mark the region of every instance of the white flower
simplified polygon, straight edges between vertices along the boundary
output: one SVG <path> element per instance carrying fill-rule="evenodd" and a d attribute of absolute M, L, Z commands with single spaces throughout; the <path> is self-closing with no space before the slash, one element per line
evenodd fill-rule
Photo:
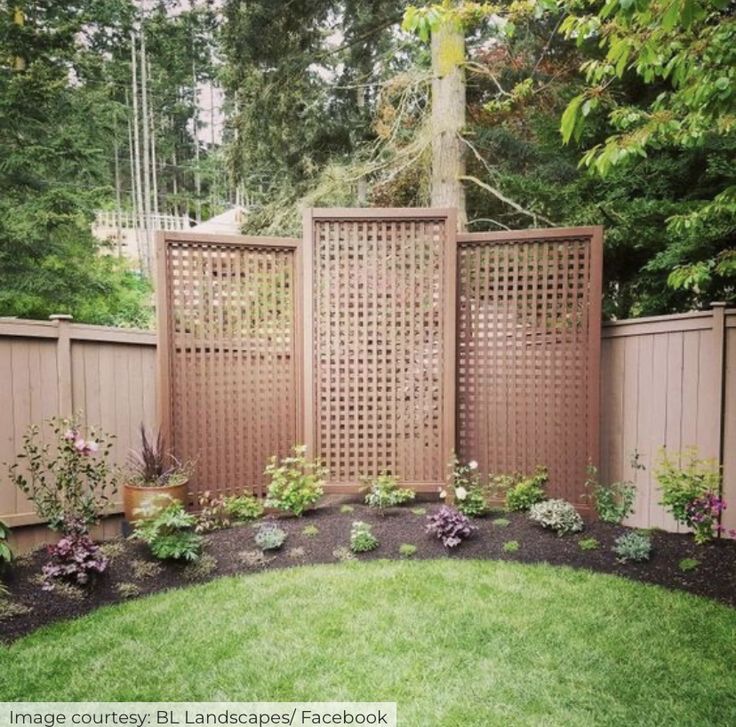
<path fill-rule="evenodd" d="M 446 491 L 443 489 L 441 489 L 439 493 L 439 495 L 441 499 L 445 499 L 447 495 Z"/>
<path fill-rule="evenodd" d="M 467 495 L 468 494 L 466 489 L 463 486 L 456 488 L 455 492 L 455 496 L 456 496 L 458 500 L 462 501 L 466 499 Z"/>
<path fill-rule="evenodd" d="M 86 442 L 86 446 L 85 449 L 90 453 L 94 453 L 98 451 L 99 449 L 99 445 L 96 441 L 92 440 Z"/>
<path fill-rule="evenodd" d="M 477 461 L 473 460 L 468 463 L 468 468 L 472 470 L 474 470 L 478 469 L 478 465 Z"/>

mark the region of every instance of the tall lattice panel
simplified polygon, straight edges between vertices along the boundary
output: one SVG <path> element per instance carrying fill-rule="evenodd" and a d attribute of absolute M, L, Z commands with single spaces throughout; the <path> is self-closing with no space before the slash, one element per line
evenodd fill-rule
<path fill-rule="evenodd" d="M 295 318 L 296 252 L 298 241 L 273 238 L 216 237 L 186 233 L 166 233 L 159 243 L 159 323 L 165 343 L 161 355 L 163 424 L 176 457 L 196 463 L 190 490 L 195 494 L 208 489 L 215 494 L 240 492 L 245 488 L 262 492 L 264 467 L 271 454 L 285 454 L 297 439 L 298 357 Z"/>
<path fill-rule="evenodd" d="M 433 488 L 442 481 L 454 437 L 455 229 L 454 213 L 440 210 L 311 210 L 305 222 L 306 243 L 311 247 L 312 325 L 308 333 L 306 382 L 309 387 L 306 411 L 313 424 L 311 444 L 330 469 L 332 485 L 356 483 L 364 476 L 386 471 L 400 476 L 405 483 Z"/>
<path fill-rule="evenodd" d="M 530 472 L 539 464 L 550 468 L 549 493 L 582 505 L 587 463 L 598 461 L 601 268 L 602 233 L 598 227 L 571 229 L 459 235 L 458 258 L 457 420 L 459 453 L 465 459 L 476 459 L 484 473 Z"/>

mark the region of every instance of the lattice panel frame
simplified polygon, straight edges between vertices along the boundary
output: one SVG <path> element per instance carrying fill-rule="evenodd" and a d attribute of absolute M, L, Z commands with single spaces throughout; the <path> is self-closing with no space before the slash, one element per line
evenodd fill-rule
<path fill-rule="evenodd" d="M 263 470 L 271 454 L 285 455 L 300 436 L 301 340 L 297 301 L 300 295 L 298 265 L 299 240 L 284 238 L 261 238 L 168 232 L 158 235 L 158 262 L 160 422 L 170 447 L 179 459 L 195 461 L 195 474 L 189 486 L 193 497 L 207 489 L 214 494 L 238 494 L 246 489 L 263 495 Z"/>
<path fill-rule="evenodd" d="M 331 472 L 330 489 L 353 491 L 362 477 L 389 471 L 417 490 L 434 490 L 445 480 L 447 461 L 454 447 L 455 407 L 454 399 L 455 357 L 456 216 L 454 210 L 404 209 L 315 209 L 305 212 L 304 280 L 305 346 L 305 429 L 307 446 L 325 461 Z"/>
<path fill-rule="evenodd" d="M 602 227 L 459 234 L 458 238 L 457 414 L 458 452 L 464 460 L 477 459 L 482 474 L 528 472 L 538 465 L 546 465 L 550 472 L 549 494 L 566 499 L 585 509 L 590 505 L 584 498 L 587 463 L 599 463 L 599 442 Z"/>

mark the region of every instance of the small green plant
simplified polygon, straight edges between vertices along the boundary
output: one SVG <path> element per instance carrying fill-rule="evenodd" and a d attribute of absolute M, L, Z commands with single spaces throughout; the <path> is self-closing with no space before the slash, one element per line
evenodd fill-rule
<path fill-rule="evenodd" d="M 281 548 L 287 537 L 287 533 L 273 522 L 267 522 L 258 526 L 255 536 L 255 543 L 264 551 L 277 550 Z"/>
<path fill-rule="evenodd" d="M 39 426 L 30 426 L 23 438 L 22 452 L 17 456 L 18 462 L 9 467 L 10 479 L 33 504 L 39 517 L 48 522 L 49 528 L 66 533 L 67 524 L 77 532 L 81 524 L 86 531 L 104 515 L 117 489 L 118 478 L 109 462 L 113 442 L 112 437 L 93 427 L 83 428 L 77 418 L 62 418 L 54 417 L 47 422 L 55 440 L 54 444 L 42 443 Z"/>
<path fill-rule="evenodd" d="M 304 548 L 300 546 L 291 548 L 287 552 L 287 557 L 293 560 L 300 560 L 304 558 L 306 553 Z"/>
<path fill-rule="evenodd" d="M 377 538 L 373 534 L 369 524 L 360 521 L 356 521 L 352 524 L 350 536 L 350 548 L 352 552 L 357 553 L 365 552 L 373 550 L 379 546 Z"/>
<path fill-rule="evenodd" d="M 149 519 L 137 520 L 133 536 L 147 543 L 155 557 L 161 560 L 176 560 L 195 561 L 200 557 L 202 545 L 202 537 L 194 531 L 197 521 L 196 516 L 186 512 L 182 503 L 165 495 L 158 497 L 159 506 L 158 513 Z"/>
<path fill-rule="evenodd" d="M 411 508 L 410 512 L 415 515 L 419 516 L 423 516 L 426 515 L 426 509 L 425 507 L 417 506 L 419 507 L 415 507 Z"/>
<path fill-rule="evenodd" d="M 504 528 L 509 526 L 511 521 L 505 518 L 497 518 L 491 521 L 494 527 L 499 527 Z"/>
<path fill-rule="evenodd" d="M 533 474 L 519 477 L 507 491 L 505 500 L 506 508 L 511 511 L 527 511 L 535 504 L 544 500 L 545 496 L 544 488 L 548 481 L 549 477 L 547 469 L 542 466 L 538 466 Z"/>
<path fill-rule="evenodd" d="M 662 493 L 661 504 L 670 511 L 676 521 L 692 529 L 696 543 L 702 544 L 707 542 L 722 530 L 719 521 L 720 515 L 725 507 L 725 503 L 720 496 L 721 474 L 718 464 L 713 460 L 698 459 L 697 448 L 689 448 L 678 454 L 683 465 L 677 465 L 678 456 L 670 457 L 666 450 L 662 449 L 656 474 Z"/>
<path fill-rule="evenodd" d="M 133 577 L 137 580 L 141 580 L 154 577 L 162 573 L 162 568 L 160 564 L 150 561 L 135 559 L 131 561 L 131 568 Z"/>
<path fill-rule="evenodd" d="M 86 593 L 83 588 L 64 581 L 60 581 L 54 584 L 53 592 L 54 594 L 71 601 L 82 601 L 86 597 Z"/>
<path fill-rule="evenodd" d="M 503 543 L 502 547 L 505 552 L 509 553 L 518 552 L 520 549 L 520 545 L 518 541 L 514 540 L 510 540 Z"/>
<path fill-rule="evenodd" d="M 354 553 L 348 548 L 344 546 L 339 546 L 333 550 L 332 554 L 335 559 L 340 562 L 346 562 L 355 561 L 356 557 Z"/>
<path fill-rule="evenodd" d="M 11 600 L 4 597 L 0 597 L 0 622 L 9 621 L 20 616 L 26 615 L 32 612 L 32 608 L 16 601 Z"/>
<path fill-rule="evenodd" d="M 553 530 L 560 536 L 583 530 L 584 524 L 580 515 L 572 504 L 561 499 L 550 499 L 531 505 L 529 512 L 529 518 L 543 527 Z"/>
<path fill-rule="evenodd" d="M 578 547 L 583 551 L 590 551 L 598 549 L 600 545 L 598 539 L 591 537 L 586 538 L 578 540 Z"/>
<path fill-rule="evenodd" d="M 302 531 L 302 535 L 309 538 L 314 538 L 320 533 L 319 529 L 316 525 L 310 524 L 305 526 Z"/>
<path fill-rule="evenodd" d="M 110 561 L 117 559 L 124 555 L 126 551 L 125 542 L 119 539 L 115 539 L 102 543 L 99 547 L 103 555 Z"/>
<path fill-rule="evenodd" d="M 120 582 L 115 587 L 116 592 L 123 598 L 128 599 L 140 596 L 142 592 L 141 588 L 137 584 L 130 582 Z"/>
<path fill-rule="evenodd" d="M 634 504 L 636 496 L 636 486 L 630 482 L 616 482 L 606 485 L 600 483 L 598 470 L 594 465 L 588 464 L 588 477 L 586 481 L 586 487 L 590 490 L 594 506 L 601 521 L 612 524 L 619 524 L 634 512 Z M 632 465 L 640 470 L 644 466 L 638 463 L 638 453 L 635 454 L 632 460 Z"/>
<path fill-rule="evenodd" d="M 264 568 L 275 558 L 266 556 L 263 551 L 253 550 L 248 551 L 242 551 L 238 554 L 238 558 L 245 566 L 253 568 Z"/>
<path fill-rule="evenodd" d="M 342 514 L 350 514 L 354 512 L 354 507 L 348 504 L 342 504 L 339 511 Z"/>
<path fill-rule="evenodd" d="M 401 558 L 407 559 L 411 558 L 416 554 L 417 550 L 417 546 L 412 544 L 404 543 L 399 546 L 399 554 Z"/>
<path fill-rule="evenodd" d="M 257 497 L 250 493 L 243 493 L 242 495 L 226 497 L 224 501 L 224 507 L 232 522 L 245 522 L 259 518 L 263 513 L 263 506 L 261 502 Z"/>
<path fill-rule="evenodd" d="M 370 490 L 366 496 L 365 501 L 368 506 L 376 509 L 383 515 L 387 508 L 395 507 L 414 499 L 415 495 L 414 490 L 398 487 L 398 477 L 385 473 L 382 473 L 370 483 Z"/>
<path fill-rule="evenodd" d="M 4 522 L 0 521 L 0 570 L 4 564 L 12 562 L 13 558 L 13 554 L 8 541 L 10 534 L 10 529 Z"/>
<path fill-rule="evenodd" d="M 182 577 L 188 581 L 197 581 L 207 577 L 216 570 L 218 564 L 216 558 L 208 554 L 204 554 L 194 562 L 188 563 L 182 571 Z"/>
<path fill-rule="evenodd" d="M 291 512 L 297 516 L 301 516 L 306 509 L 316 503 L 322 496 L 324 491 L 323 486 L 328 472 L 317 460 L 311 461 L 306 458 L 306 446 L 298 445 L 293 448 L 293 455 L 279 460 L 276 456 L 272 457 L 264 472 L 270 479 L 266 506 Z"/>
<path fill-rule="evenodd" d="M 447 499 L 448 494 L 451 495 L 455 508 L 464 515 L 471 517 L 479 517 L 486 513 L 487 506 L 485 493 L 480 483 L 480 478 L 478 472 L 478 463 L 473 460 L 463 464 L 453 452 L 449 465 L 448 485 L 446 489 L 441 490 L 440 495 L 442 499 Z"/>
<path fill-rule="evenodd" d="M 692 558 L 685 558 L 680 561 L 678 565 L 679 569 L 683 572 L 690 572 L 694 571 L 698 568 L 700 564 L 699 560 Z"/>
<path fill-rule="evenodd" d="M 210 532 L 230 527 L 231 523 L 230 515 L 225 506 L 225 502 L 224 497 L 214 495 L 208 490 L 199 494 L 197 499 L 200 509 L 195 527 L 195 532 L 200 533 Z"/>
<path fill-rule="evenodd" d="M 639 562 L 648 560 L 650 557 L 652 546 L 650 537 L 644 533 L 638 531 L 634 531 L 621 536 L 615 540 L 613 551 L 616 555 L 619 562 L 624 563 L 632 561 Z"/>

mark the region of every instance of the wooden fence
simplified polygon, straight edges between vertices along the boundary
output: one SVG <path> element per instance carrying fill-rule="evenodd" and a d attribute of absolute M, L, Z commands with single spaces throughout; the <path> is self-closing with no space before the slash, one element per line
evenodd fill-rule
<path fill-rule="evenodd" d="M 724 496 L 731 506 L 726 511 L 723 524 L 736 529 L 736 311 L 717 307 L 711 311 L 608 323 L 603 325 L 601 395 L 601 473 L 604 480 L 629 479 L 637 484 L 636 512 L 628 524 L 644 527 L 654 526 L 674 530 L 676 526 L 658 504 L 659 496 L 653 471 L 661 445 L 676 450 L 694 444 L 703 456 L 718 458 L 722 452 L 724 475 Z M 11 461 L 19 449 L 26 426 L 59 412 L 83 409 L 89 419 L 117 436 L 114 457 L 121 464 L 136 441 L 138 424 L 156 425 L 156 334 L 83 325 L 65 321 L 39 322 L 2 319 L 0 323 L 0 462 Z M 30 504 L 8 481 L 4 469 L 0 471 L 0 519 L 15 527 L 39 523 Z M 28 526 L 15 534 L 21 549 L 48 539 L 48 530 Z M 636 451 L 644 471 L 631 466 L 631 455 Z"/>

